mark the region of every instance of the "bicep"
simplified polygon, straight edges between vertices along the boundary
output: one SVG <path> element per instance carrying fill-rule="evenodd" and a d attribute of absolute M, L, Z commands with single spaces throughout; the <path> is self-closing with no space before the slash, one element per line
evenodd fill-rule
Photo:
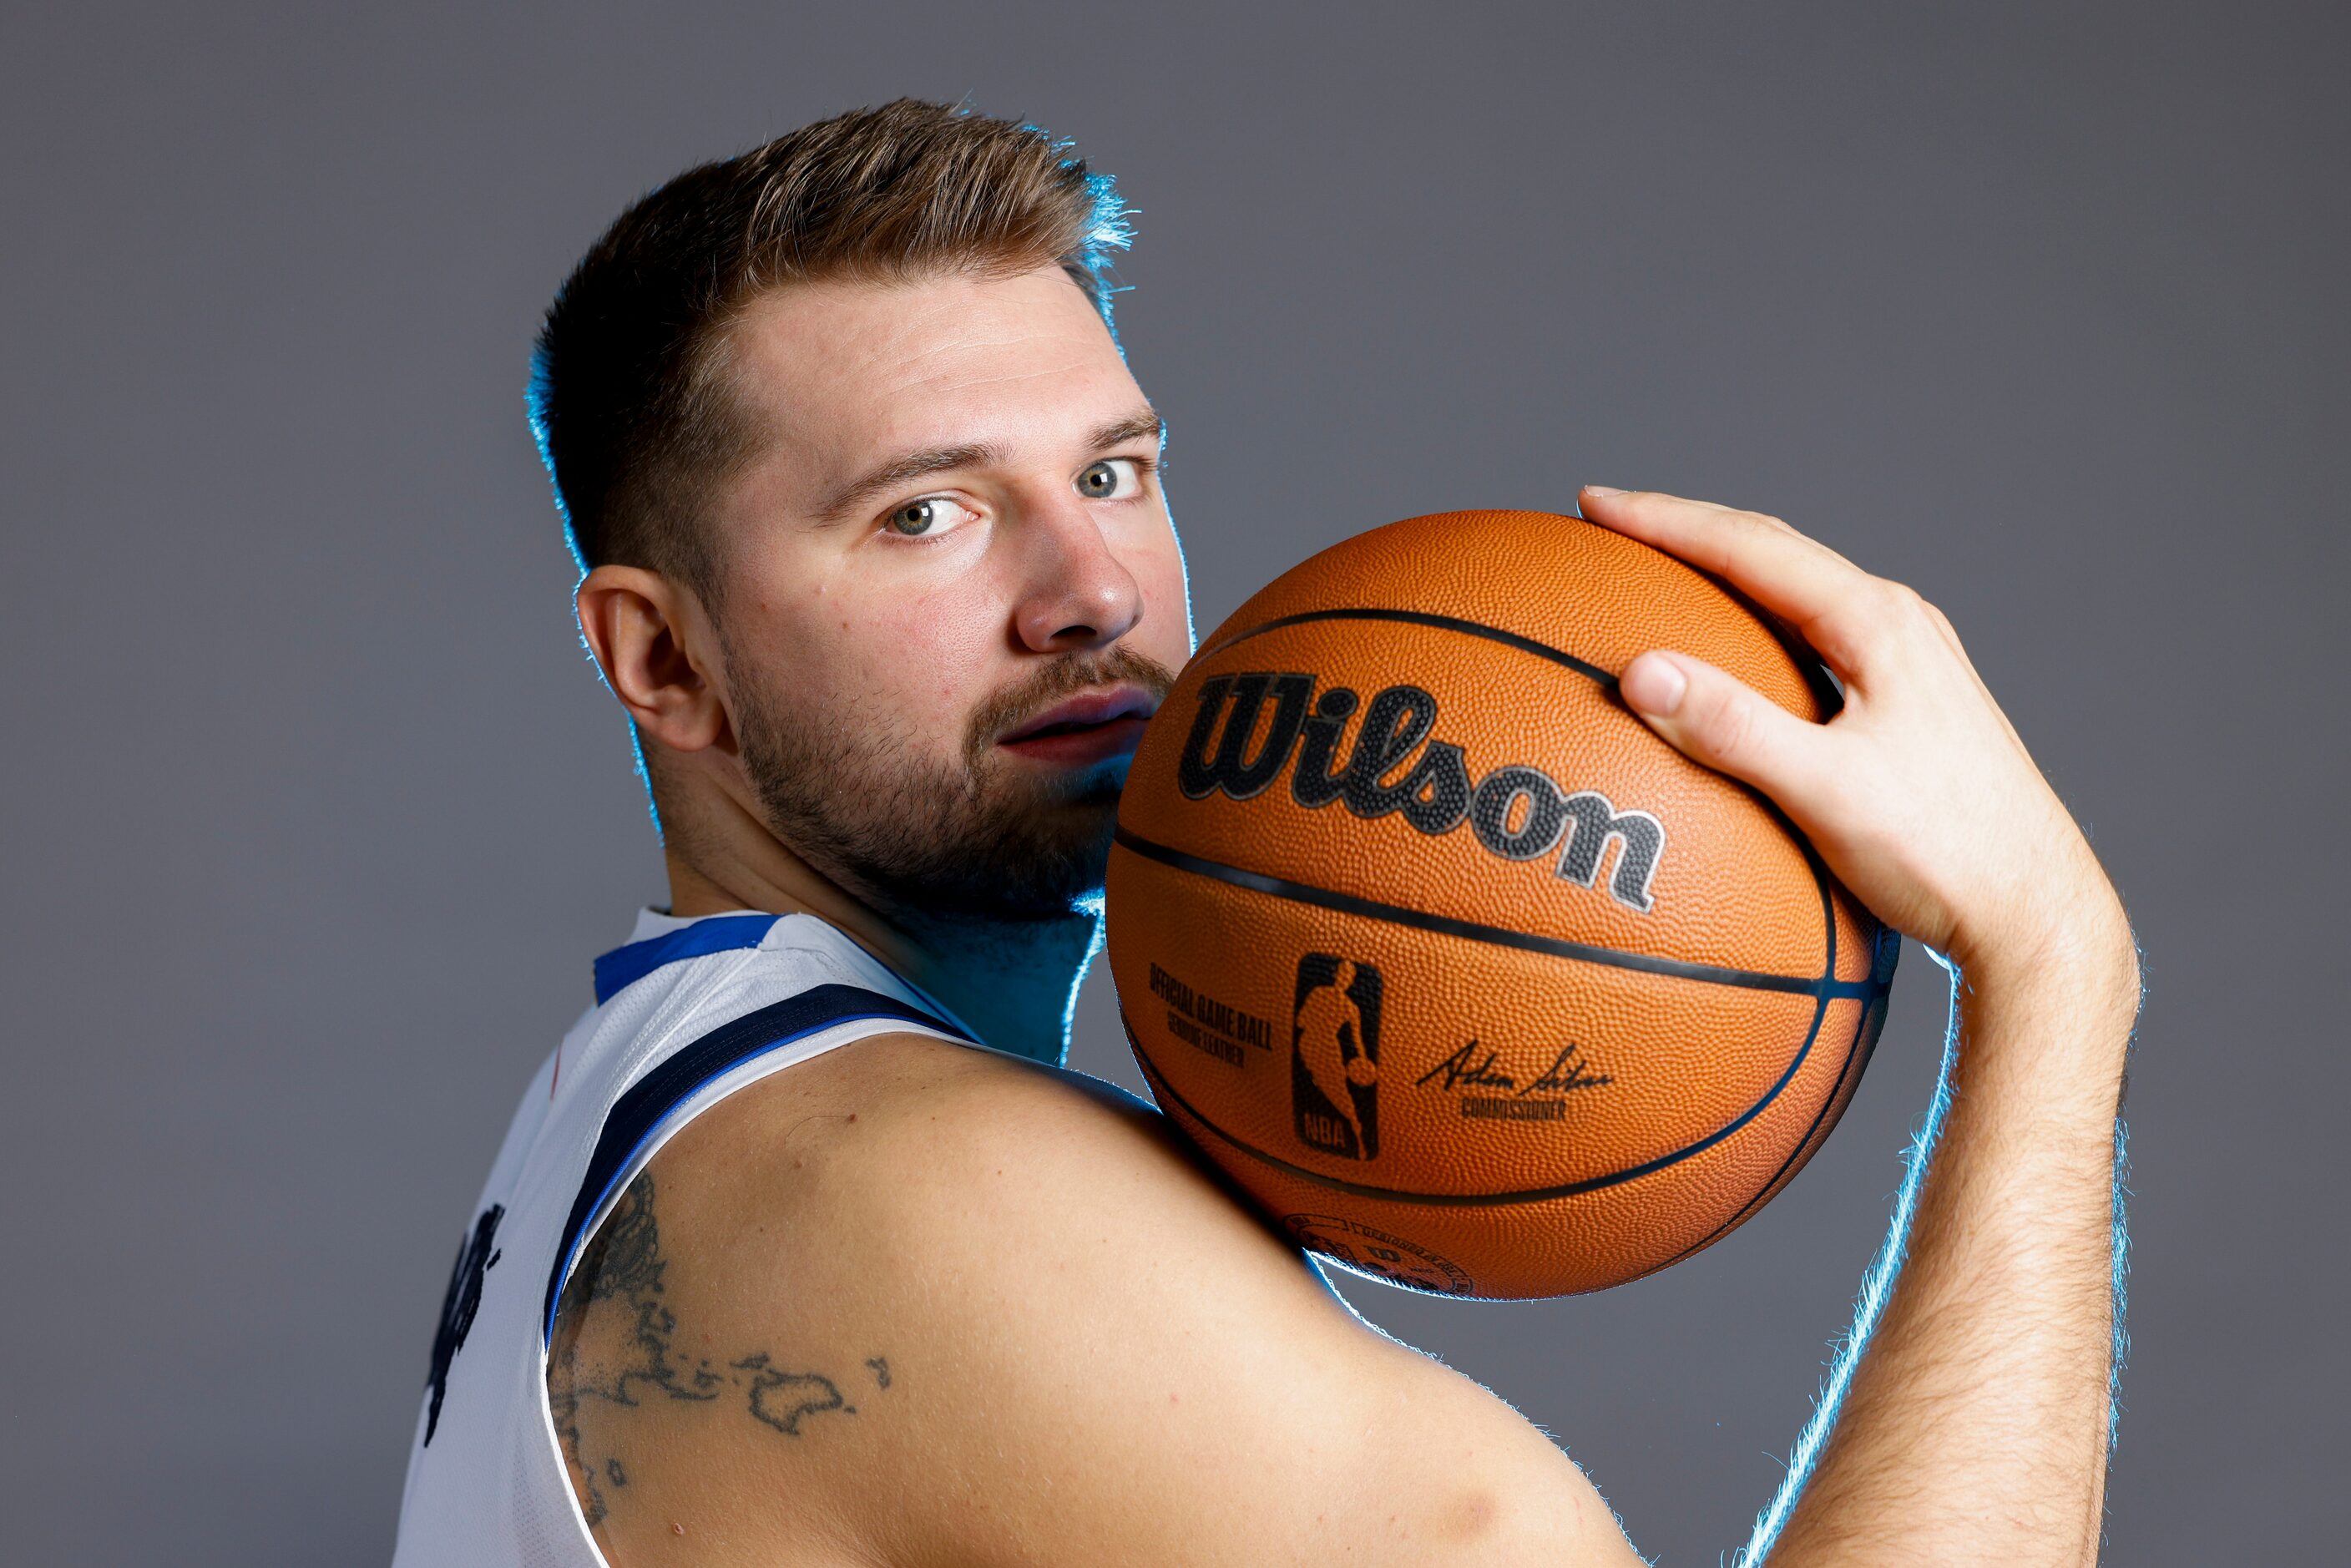
<path fill-rule="evenodd" d="M 622 1448 L 628 1496 L 599 1534 L 622 1568 L 678 1526 L 763 1560 L 838 1555 L 886 1563 L 1637 1563 L 1598 1494 L 1557 1447 L 1484 1388 L 1361 1324 L 1301 1258 L 1204 1176 L 1149 1114 L 1121 1109 L 1061 1077 L 915 1054 L 931 1078 L 915 1092 L 791 1103 L 754 1127 L 755 1103 L 672 1146 L 656 1164 L 668 1251 L 658 1302 L 612 1324 L 623 1358 L 644 1350 L 636 1324 L 659 1326 L 682 1393 L 639 1378 L 632 1407 L 590 1405 Z"/>
<path fill-rule="evenodd" d="M 1296 1252 L 1245 1213 L 1147 1123 L 1049 1103 L 973 1115 L 1003 1148 L 1001 1159 L 973 1147 L 942 1149 L 913 1207 L 920 1238 L 877 1310 L 904 1346 L 907 1420 L 892 1428 L 897 1470 L 945 1479 L 911 1518 L 946 1557 L 1048 1563 L 1150 1562 L 1576 1563 L 1635 1561 L 1598 1494 L 1557 1447 L 1483 1387 L 1362 1325 Z"/>

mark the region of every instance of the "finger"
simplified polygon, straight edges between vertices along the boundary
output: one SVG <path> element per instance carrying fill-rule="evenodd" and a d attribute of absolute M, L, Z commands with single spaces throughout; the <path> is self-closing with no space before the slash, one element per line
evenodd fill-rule
<path fill-rule="evenodd" d="M 1829 771 L 1827 728 L 1798 718 L 1717 666 L 1683 653 L 1653 650 L 1635 659 L 1620 677 L 1619 689 L 1628 706 L 1667 741 L 1699 763 L 1755 786 L 1784 807 L 1813 793 Z"/>
<path fill-rule="evenodd" d="M 1585 518 L 1654 546 L 1729 582 L 1800 632 L 1842 674 L 1848 672 L 1868 609 L 1890 586 L 1777 518 L 1653 492 L 1624 492 L 1586 486 L 1578 497 Z"/>

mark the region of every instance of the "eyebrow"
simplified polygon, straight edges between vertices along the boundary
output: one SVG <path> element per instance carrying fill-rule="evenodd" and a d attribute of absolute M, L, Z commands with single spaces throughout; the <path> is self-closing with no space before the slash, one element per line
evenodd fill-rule
<path fill-rule="evenodd" d="M 1092 435 L 1091 449 L 1099 450 L 1144 438 L 1157 442 L 1164 439 L 1165 429 L 1164 421 L 1154 410 L 1146 407 L 1133 414 L 1098 428 Z"/>
<path fill-rule="evenodd" d="M 832 492 L 818 508 L 816 515 L 825 520 L 835 520 L 893 488 L 930 474 L 1001 460 L 1004 449 L 993 444 L 968 444 L 918 451 L 895 457 Z"/>
<path fill-rule="evenodd" d="M 827 521 L 840 519 L 885 493 L 927 475 L 1003 461 L 1008 454 L 1002 446 L 988 442 L 926 449 L 896 456 L 831 493 L 816 511 L 817 517 Z M 1097 428 L 1090 437 L 1089 450 L 1097 451 L 1141 438 L 1161 439 L 1165 424 L 1156 412 L 1147 408 Z"/>

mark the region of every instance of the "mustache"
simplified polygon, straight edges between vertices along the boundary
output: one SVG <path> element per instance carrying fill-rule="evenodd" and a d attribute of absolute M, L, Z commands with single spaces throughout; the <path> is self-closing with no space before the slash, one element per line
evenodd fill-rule
<path fill-rule="evenodd" d="M 1117 684 L 1134 684 L 1148 691 L 1155 703 L 1163 701 L 1176 678 L 1176 673 L 1159 661 L 1123 645 L 1101 653 L 1065 655 L 1043 666 L 1026 678 L 987 698 L 973 710 L 966 733 L 966 758 L 976 763 L 1004 735 L 1045 708 L 1079 693 Z"/>

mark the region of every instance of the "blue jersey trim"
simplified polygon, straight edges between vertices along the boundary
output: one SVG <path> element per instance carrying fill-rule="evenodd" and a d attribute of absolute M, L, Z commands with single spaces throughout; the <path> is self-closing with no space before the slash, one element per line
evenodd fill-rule
<path fill-rule="evenodd" d="M 709 917 L 657 937 L 632 943 L 604 954 L 594 959 L 595 996 L 599 1006 L 638 979 L 668 964 L 714 953 L 758 946 L 780 916 L 756 914 Z"/>
<path fill-rule="evenodd" d="M 977 1044 L 967 1032 L 900 999 L 855 986 L 825 983 L 726 1023 L 669 1056 L 620 1096 L 607 1115 L 565 1227 L 547 1287 L 544 1336 L 550 1344 L 562 1284 L 587 1237 L 587 1222 L 606 1205 L 637 1155 L 679 1109 L 711 1082 L 751 1060 L 824 1030 L 854 1020 L 890 1019 L 918 1025 L 956 1040 Z"/>

